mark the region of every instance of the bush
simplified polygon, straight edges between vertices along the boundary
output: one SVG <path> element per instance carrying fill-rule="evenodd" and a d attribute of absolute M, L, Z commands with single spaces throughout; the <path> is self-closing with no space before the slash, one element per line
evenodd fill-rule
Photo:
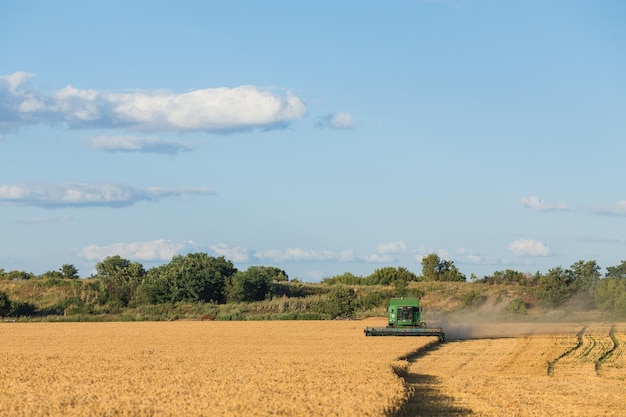
<path fill-rule="evenodd" d="M 539 282 L 540 287 L 539 296 L 543 303 L 545 305 L 549 307 L 557 307 L 563 304 L 573 293 L 572 280 L 568 272 L 560 267 L 556 267 L 549 270 L 547 274 L 540 277 Z"/>
<path fill-rule="evenodd" d="M 342 274 L 333 276 L 333 277 L 323 279 L 321 283 L 328 285 L 367 285 L 368 283 L 364 277 L 358 276 L 348 272 Z"/>
<path fill-rule="evenodd" d="M 380 291 L 372 291 L 362 296 L 357 299 L 357 305 L 360 310 L 368 310 L 379 307 L 387 305 L 389 299 L 392 298 L 392 292 L 388 290 L 382 290 Z"/>
<path fill-rule="evenodd" d="M 604 278 L 598 283 L 595 293 L 595 299 L 597 307 L 603 310 L 613 312 L 622 315 L 626 315 L 626 278 Z"/>
<path fill-rule="evenodd" d="M 36 312 L 36 308 L 33 304 L 25 302 L 14 301 L 11 305 L 11 310 L 9 315 L 12 317 L 25 317 L 34 316 Z"/>
<path fill-rule="evenodd" d="M 322 314 L 328 318 L 345 318 L 352 317 L 354 313 L 356 305 L 356 292 L 351 288 L 340 286 L 332 289 L 329 294 L 326 300 L 321 300 L 317 302 L 312 306 L 314 311 Z"/>
<path fill-rule="evenodd" d="M 0 291 L 0 317 L 4 317 L 8 316 L 11 310 L 11 302 L 8 296 L 5 292 Z"/>
<path fill-rule="evenodd" d="M 527 315 L 528 313 L 526 304 L 522 299 L 516 298 L 512 300 L 507 305 L 502 311 L 504 314 L 515 315 Z"/>
<path fill-rule="evenodd" d="M 461 298 L 461 301 L 463 308 L 469 308 L 471 309 L 476 308 L 483 304 L 486 301 L 487 297 L 479 292 L 474 290 L 464 294 Z"/>

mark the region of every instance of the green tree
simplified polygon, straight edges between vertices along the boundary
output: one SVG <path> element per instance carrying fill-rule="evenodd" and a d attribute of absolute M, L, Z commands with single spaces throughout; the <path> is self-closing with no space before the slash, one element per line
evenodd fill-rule
<path fill-rule="evenodd" d="M 29 272 L 17 270 L 13 270 L 5 273 L 5 279 L 10 280 L 18 281 L 19 280 L 28 280 L 34 278 L 35 276 L 34 274 Z"/>
<path fill-rule="evenodd" d="M 422 266 L 422 276 L 425 281 L 438 281 L 437 267 L 441 261 L 440 257 L 437 254 L 433 253 L 423 257 L 421 262 Z"/>
<path fill-rule="evenodd" d="M 622 260 L 620 265 L 608 267 L 606 277 L 600 280 L 597 284 L 595 291 L 595 301 L 598 308 L 618 314 L 622 316 L 626 316 L 626 261 Z"/>
<path fill-rule="evenodd" d="M 574 293 L 574 298 L 585 308 L 593 308 L 595 305 L 595 292 L 601 277 L 600 268 L 594 260 L 585 262 L 585 261 L 580 260 L 573 264 L 572 264 L 569 271 L 571 286 Z"/>
<path fill-rule="evenodd" d="M 433 253 L 422 258 L 422 275 L 424 280 L 429 281 L 466 281 L 466 276 L 460 272 L 456 266 L 455 266 L 453 261 L 441 260 L 439 256 Z"/>
<path fill-rule="evenodd" d="M 8 316 L 11 310 L 11 302 L 8 296 L 5 292 L 1 291 L 0 292 L 0 317 L 4 317 Z"/>
<path fill-rule="evenodd" d="M 103 261 L 97 263 L 96 266 L 97 278 L 103 278 L 116 277 L 119 273 L 127 268 L 131 264 L 130 260 L 125 259 L 118 255 L 106 257 Z"/>
<path fill-rule="evenodd" d="M 597 284 L 600 278 L 601 278 L 600 269 L 595 260 L 585 262 L 585 261 L 580 260 L 571 265 L 569 271 L 571 282 L 576 291 L 583 291 L 592 290 Z"/>
<path fill-rule="evenodd" d="M 350 286 L 359 285 L 366 285 L 370 283 L 365 277 L 357 276 L 349 272 L 345 272 L 345 273 L 333 276 L 333 277 L 323 279 L 321 283 L 328 285 L 352 285 Z"/>
<path fill-rule="evenodd" d="M 527 285 L 531 285 L 532 281 L 527 275 L 521 272 L 509 269 L 503 271 L 496 271 L 490 276 L 486 276 L 480 281 L 489 284 L 512 284 Z"/>
<path fill-rule="evenodd" d="M 397 281 L 402 281 L 406 283 L 410 281 L 417 281 L 418 277 L 413 273 L 404 267 L 383 267 L 375 270 L 366 280 L 369 285 L 393 285 Z"/>
<path fill-rule="evenodd" d="M 103 261 L 96 263 L 97 278 L 100 282 L 99 297 L 101 303 L 105 303 L 114 302 L 119 303 L 123 306 L 127 306 L 135 296 L 137 288 L 145 275 L 145 271 L 142 264 L 122 258 L 118 255 L 106 257 Z"/>
<path fill-rule="evenodd" d="M 59 280 L 63 278 L 63 273 L 57 270 L 51 270 L 43 273 L 39 276 L 42 279 L 46 279 Z"/>
<path fill-rule="evenodd" d="M 612 277 L 608 278 L 604 278 L 598 283 L 595 294 L 595 299 L 597 307 L 603 310 L 610 311 L 621 315 L 626 316 L 626 278 L 617 278 Z"/>
<path fill-rule="evenodd" d="M 547 274 L 541 276 L 539 283 L 540 287 L 539 294 L 540 299 L 548 306 L 554 307 L 559 306 L 569 298 L 572 293 L 572 282 L 571 273 L 559 266 L 555 268 L 550 269 Z"/>
<path fill-rule="evenodd" d="M 232 262 L 222 257 L 215 258 L 205 253 L 191 253 L 184 256 L 180 255 L 174 256 L 169 263 L 149 270 L 140 288 L 142 296 L 147 301 L 152 303 L 173 302 L 214 302 L 223 303 L 226 299 L 226 284 L 237 271 Z"/>
<path fill-rule="evenodd" d="M 231 277 L 228 295 L 229 301 L 238 302 L 260 301 L 265 299 L 268 294 L 275 275 L 275 271 L 267 267 L 259 266 L 251 266 L 245 271 L 238 271 Z"/>
<path fill-rule="evenodd" d="M 353 315 L 357 304 L 356 299 L 356 294 L 354 289 L 343 286 L 336 286 L 331 290 L 326 301 L 320 307 L 321 312 L 330 318 L 347 318 Z"/>
<path fill-rule="evenodd" d="M 626 261 L 622 260 L 620 264 L 620 265 L 617 266 L 607 267 L 607 272 L 606 277 L 611 278 L 626 278 Z"/>
<path fill-rule="evenodd" d="M 269 276 L 271 281 L 276 282 L 285 282 L 289 281 L 289 277 L 285 271 L 279 268 L 271 266 L 258 266 L 254 268 L 262 270 Z"/>
<path fill-rule="evenodd" d="M 72 264 L 63 264 L 60 269 L 60 271 L 62 274 L 64 278 L 75 279 L 79 278 L 78 271 L 78 269 Z"/>

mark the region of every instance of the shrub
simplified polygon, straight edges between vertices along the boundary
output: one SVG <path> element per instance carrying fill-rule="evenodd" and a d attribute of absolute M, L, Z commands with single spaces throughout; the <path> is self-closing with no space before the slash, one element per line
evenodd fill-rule
<path fill-rule="evenodd" d="M 361 310 L 367 310 L 387 305 L 388 301 L 392 296 L 392 292 L 388 290 L 383 290 L 379 291 L 372 291 L 358 298 L 357 301 L 358 308 Z"/>
<path fill-rule="evenodd" d="M 4 317 L 8 316 L 11 310 L 11 302 L 8 296 L 5 292 L 0 291 L 0 317 Z"/>
<path fill-rule="evenodd" d="M 464 294 L 461 298 L 461 301 L 463 308 L 468 308 L 472 309 L 480 306 L 486 301 L 487 297 L 483 295 L 479 292 L 474 290 Z"/>
<path fill-rule="evenodd" d="M 36 307 L 33 304 L 26 302 L 15 301 L 11 303 L 11 310 L 9 315 L 12 317 L 26 317 L 35 315 L 36 311 Z"/>
<path fill-rule="evenodd" d="M 516 299 L 511 300 L 507 305 L 502 311 L 504 314 L 517 315 L 528 315 L 526 303 L 522 300 L 518 298 L 514 298 Z"/>
<path fill-rule="evenodd" d="M 346 318 L 351 317 L 354 313 L 356 305 L 356 295 L 354 289 L 340 286 L 332 289 L 326 299 L 314 303 L 313 308 L 314 312 L 320 313 L 324 315 L 328 318 Z"/>

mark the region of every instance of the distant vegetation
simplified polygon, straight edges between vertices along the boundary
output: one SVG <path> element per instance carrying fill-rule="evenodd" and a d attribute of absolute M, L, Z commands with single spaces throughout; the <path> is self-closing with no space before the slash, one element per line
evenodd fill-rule
<path fill-rule="evenodd" d="M 501 317 L 532 317 L 542 313 L 554 318 L 565 317 L 571 312 L 591 312 L 605 316 L 626 316 L 626 262 L 610 267 L 604 275 L 595 261 L 577 261 L 568 269 L 558 266 L 545 273 L 530 274 L 512 270 L 499 271 L 479 279 L 473 276 L 469 282 L 452 261 L 441 260 L 435 253 L 424 257 L 420 276 L 403 267 L 385 267 L 377 269 L 368 276 L 358 276 L 349 272 L 324 279 L 321 283 L 304 283 L 296 279 L 290 280 L 285 270 L 270 266 L 252 266 L 243 271 L 237 269 L 230 260 L 201 253 L 191 253 L 184 256 L 175 256 L 169 263 L 146 270 L 142 264 L 116 256 L 111 256 L 96 264 L 96 275 L 80 280 L 76 267 L 66 263 L 57 270 L 37 275 L 23 271 L 0 271 L 0 318 L 7 320 L 65 320 L 69 321 L 124 320 L 172 320 L 184 318 L 208 320 L 309 319 L 356 318 L 385 315 L 387 300 L 392 297 L 420 297 L 427 315 L 438 316 L 456 312 L 496 313 Z"/>

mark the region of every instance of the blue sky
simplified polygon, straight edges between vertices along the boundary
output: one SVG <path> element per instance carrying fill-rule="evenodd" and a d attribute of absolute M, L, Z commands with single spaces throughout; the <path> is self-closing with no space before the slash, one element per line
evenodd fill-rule
<path fill-rule="evenodd" d="M 283 267 L 290 277 L 312 282 L 347 271 L 364 276 L 383 266 L 402 266 L 421 274 L 421 257 L 433 252 L 455 263 L 463 274 L 481 277 L 506 268 L 531 273 L 593 259 L 604 269 L 626 258 L 626 4 L 621 1 L 485 1 L 481 0 L 361 2 L 213 1 L 8 1 L 0 6 L 0 268 L 41 273 L 71 262 L 87 277 L 104 257 L 117 254 L 149 268 L 169 261 L 173 255 L 199 251 L 228 258 L 241 270 L 255 264 Z"/>

